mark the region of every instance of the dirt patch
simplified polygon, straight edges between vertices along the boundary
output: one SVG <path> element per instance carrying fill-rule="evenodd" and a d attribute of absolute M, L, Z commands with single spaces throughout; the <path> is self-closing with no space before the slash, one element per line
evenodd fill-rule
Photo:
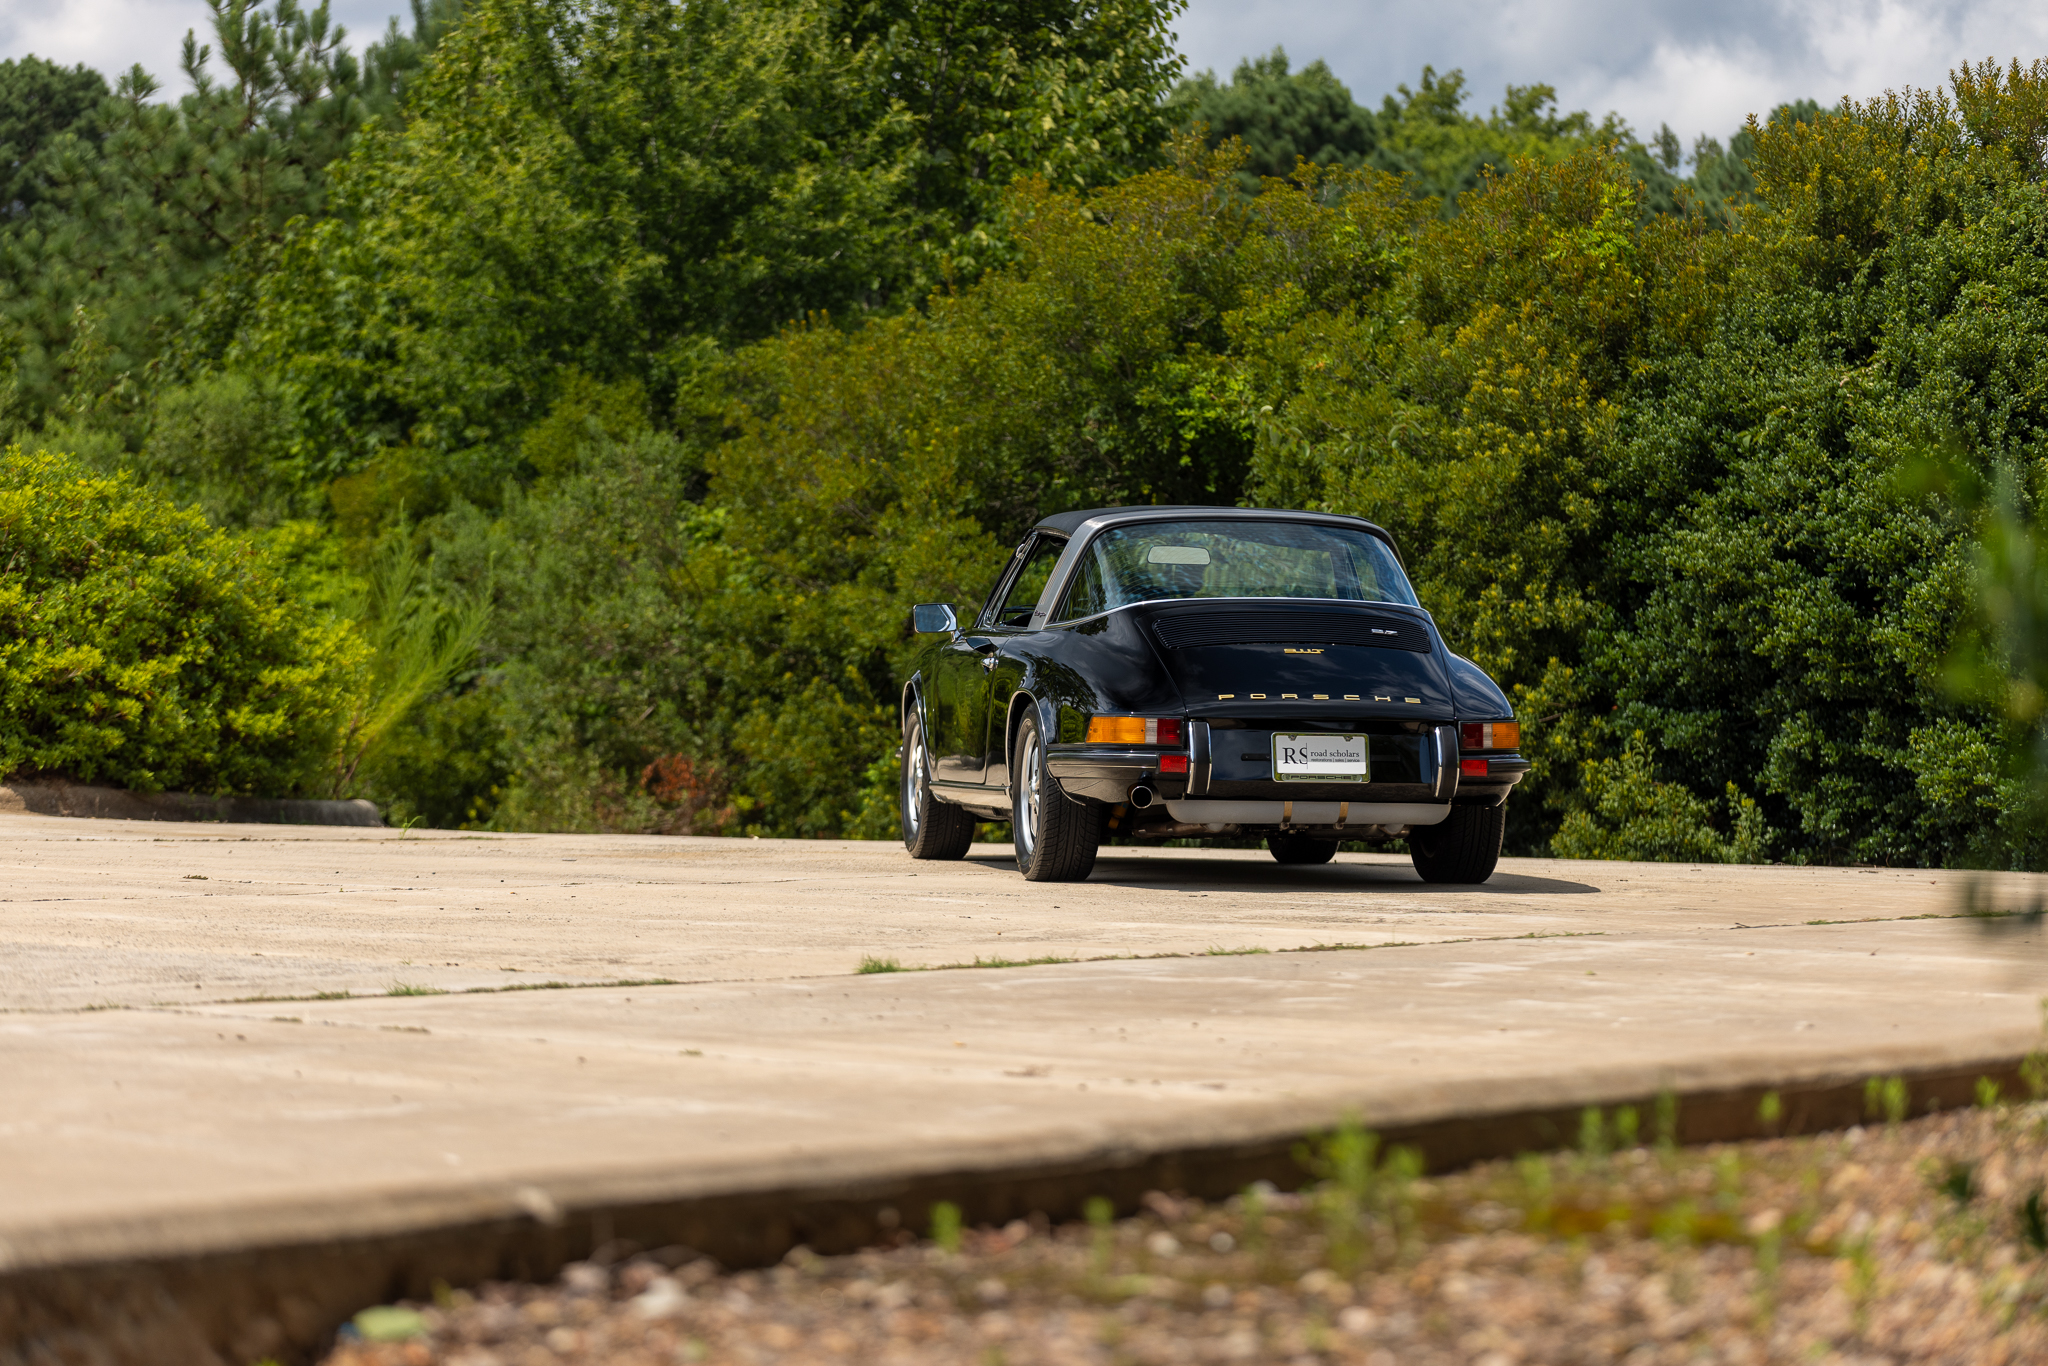
<path fill-rule="evenodd" d="M 829 1259 L 798 1250 L 773 1270 L 729 1274 L 679 1248 L 574 1264 L 551 1286 L 497 1284 L 370 1312 L 327 1359 L 329 1366 L 536 1366 L 546 1363 L 796 1362 L 983 1363 L 1357 1362 L 1367 1366 L 1512 1366 L 1516 1363 L 1843 1362 L 2015 1363 L 2048 1360 L 2048 1106 L 2001 1106 L 1814 1137 L 1687 1149 L 1634 1145 L 1640 1116 L 1591 1115 L 1578 1152 L 1486 1164 L 1447 1177 L 1420 1179 L 1408 1154 L 1380 1152 L 1367 1134 L 1338 1133 L 1303 1155 L 1325 1179 L 1297 1195 L 1256 1189 L 1216 1206 L 1154 1193 L 1137 1217 L 977 1230 L 938 1226 L 931 1237 Z"/>

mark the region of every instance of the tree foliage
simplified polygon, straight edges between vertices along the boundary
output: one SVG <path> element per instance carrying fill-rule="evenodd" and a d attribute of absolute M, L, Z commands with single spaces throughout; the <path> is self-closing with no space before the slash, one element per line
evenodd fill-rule
<path fill-rule="evenodd" d="M 469 9 L 411 93 L 404 125 L 366 132 L 339 183 L 340 213 L 311 225 L 285 248 L 237 357 L 273 367 L 298 418 L 297 456 L 306 479 L 321 482 L 383 460 L 388 483 L 416 485 L 420 460 L 449 468 L 461 493 L 488 499 L 502 478 L 530 474 L 516 459 L 517 432 L 549 411 L 565 373 L 639 382 L 660 411 L 694 382 L 707 348 L 758 338 L 815 310 L 853 316 L 913 301 L 950 269 L 967 269 L 997 247 L 988 216 L 1000 187 L 1021 170 L 1080 185 L 1107 178 L 1157 138 L 1156 95 L 1172 72 L 1160 5 L 1129 0 L 1062 0 L 988 7 L 852 6 L 821 0 L 674 5 L 655 0 L 485 0 Z"/>
<path fill-rule="evenodd" d="M 179 65 L 194 88 L 173 105 L 151 102 L 158 83 L 138 66 L 122 76 L 81 137 L 77 126 L 48 145 L 35 162 L 43 187 L 34 210 L 0 237 L 0 313 L 24 338 L 16 382 L 35 408 L 93 421 L 135 445 L 144 422 L 150 367 L 159 363 L 190 321 L 201 293 L 237 249 L 252 240 L 273 239 L 288 221 L 322 207 L 325 168 L 343 149 L 362 116 L 358 68 L 322 5 L 308 14 L 287 0 L 264 12 L 248 0 L 212 0 L 215 43 L 201 44 L 189 33 Z M 217 52 L 230 78 L 217 82 L 211 64 Z"/>
<path fill-rule="evenodd" d="M 1641 214 L 1641 185 L 1617 156 L 1590 150 L 1549 168 L 1526 164 L 1467 198 L 1458 216 L 1424 227 L 1412 242 L 1405 270 L 1380 307 L 1305 319 L 1271 344 L 1272 364 L 1294 382 L 1276 395 L 1262 430 L 1253 500 L 1269 505 L 1324 507 L 1371 516 L 1394 531 L 1407 549 L 1412 575 L 1454 646 L 1492 672 L 1539 724 L 1527 732 L 1535 769 L 1511 812 L 1517 842 L 1541 838 L 1575 788 L 1585 740 L 1583 642 L 1615 625 L 1607 547 L 1618 532 L 1655 513 L 1663 492 L 1625 467 L 1627 421 L 1635 395 L 1709 336 L 1731 241 L 1697 219 Z"/>
<path fill-rule="evenodd" d="M 68 69 L 31 55 L 17 60 L 0 61 L 0 222 L 26 219 L 47 192 L 42 155 L 61 136 L 79 131 L 93 116 L 109 90 L 103 76 L 81 65 Z"/>
<path fill-rule="evenodd" d="M 1738 773 L 1763 799 L 1784 853 L 1822 861 L 2012 863 L 2038 858 L 2023 800 L 1999 762 L 2015 738 L 1997 711 L 1956 702 L 1942 683 L 1946 659 L 1969 639 L 1973 523 L 1944 505 L 1907 498 L 1896 472 L 1919 452 L 1944 442 L 1983 480 L 2011 468 L 2028 487 L 2038 480 L 2044 431 L 2039 377 L 2048 299 L 2042 288 L 2039 132 L 2048 65 L 2002 71 L 1990 64 L 1956 72 L 1952 95 L 1918 91 L 1845 106 L 1831 117 L 1755 127 L 1759 211 L 1712 345 L 1675 374 L 1634 441 L 1643 467 L 1684 471 L 1691 495 L 1673 507 L 1658 535 L 1622 542 L 1632 629 L 1601 646 L 1619 725 L 1642 730 L 1697 787 Z"/>

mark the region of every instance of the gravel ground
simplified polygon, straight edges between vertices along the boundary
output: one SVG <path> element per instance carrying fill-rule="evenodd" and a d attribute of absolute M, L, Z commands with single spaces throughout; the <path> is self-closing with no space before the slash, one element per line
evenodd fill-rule
<path fill-rule="evenodd" d="M 1372 1366 L 1511 1366 L 1515 1363 L 2011 1363 L 2048 1361 L 2048 1212 L 2048 1106 L 2000 1106 L 1813 1137 L 1693 1149 L 1633 1146 L 1635 1116 L 1593 1117 L 1579 1152 L 1492 1163 L 1448 1176 L 1418 1180 L 1409 1154 L 1375 1155 L 1367 1135 L 1333 1135 L 1312 1159 L 1325 1180 L 1298 1195 L 1255 1189 L 1220 1205 L 1151 1194 L 1141 1215 L 1116 1221 L 1099 1205 L 1086 1223 L 957 1230 L 940 1210 L 934 1238 L 832 1258 L 797 1250 L 775 1269 L 729 1274 L 680 1250 L 571 1265 L 552 1286 L 493 1284 L 427 1304 L 369 1310 L 327 1359 L 329 1366 L 534 1366 L 555 1363 L 980 1363 L 1344 1362 Z"/>

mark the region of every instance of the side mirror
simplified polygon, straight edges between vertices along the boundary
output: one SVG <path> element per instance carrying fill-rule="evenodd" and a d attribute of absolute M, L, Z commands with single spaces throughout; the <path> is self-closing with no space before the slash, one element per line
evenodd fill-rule
<path fill-rule="evenodd" d="M 950 634 L 957 631 L 957 620 L 953 609 L 950 605 L 941 603 L 916 604 L 913 609 L 913 630 L 920 634 L 943 633 Z"/>

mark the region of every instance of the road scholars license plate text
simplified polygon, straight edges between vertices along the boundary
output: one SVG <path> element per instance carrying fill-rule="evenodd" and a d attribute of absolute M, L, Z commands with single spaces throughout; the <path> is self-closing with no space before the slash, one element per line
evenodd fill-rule
<path fill-rule="evenodd" d="M 1364 735 L 1275 733 L 1272 738 L 1273 777 L 1278 780 L 1336 781 L 1358 783 L 1369 782 L 1369 739 Z"/>

